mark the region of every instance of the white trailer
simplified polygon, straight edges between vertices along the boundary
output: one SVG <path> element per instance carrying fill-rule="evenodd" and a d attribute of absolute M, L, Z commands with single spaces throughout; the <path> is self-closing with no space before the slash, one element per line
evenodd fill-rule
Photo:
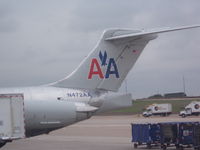
<path fill-rule="evenodd" d="M 180 111 L 179 115 L 183 117 L 189 116 L 192 115 L 199 115 L 200 113 L 200 102 L 198 101 L 192 101 L 191 103 L 187 105 L 183 111 Z"/>
<path fill-rule="evenodd" d="M 164 103 L 166 104 L 155 104 L 149 105 L 143 113 L 144 118 L 145 117 L 148 117 L 154 115 L 159 115 L 166 116 L 172 113 L 172 105 L 168 103 Z"/>
<path fill-rule="evenodd" d="M 18 139 L 25 138 L 25 132 L 24 113 L 24 101 L 23 94 L 0 94 L 0 147 L 1 147 L 7 143 L 5 142 L 10 142 L 13 140 Z"/>

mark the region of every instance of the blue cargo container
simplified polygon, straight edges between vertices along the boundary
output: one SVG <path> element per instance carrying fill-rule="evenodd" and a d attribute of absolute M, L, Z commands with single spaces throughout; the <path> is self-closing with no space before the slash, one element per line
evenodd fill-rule
<path fill-rule="evenodd" d="M 188 123 L 179 123 L 179 133 L 178 137 L 179 136 L 178 140 L 178 144 L 187 145 L 193 144 L 193 136 L 194 128 L 194 124 L 190 122 L 186 122 Z"/>
<path fill-rule="evenodd" d="M 157 124 L 132 124 L 132 142 L 134 142 L 134 146 L 135 148 L 139 145 L 143 145 L 143 144 L 147 145 L 148 149 L 149 148 L 153 145 L 155 145 L 159 143 L 160 141 L 160 132 L 159 125 Z"/>
<path fill-rule="evenodd" d="M 195 126 L 197 126 L 200 124 L 197 122 L 181 122 L 177 125 L 179 125 L 178 140 L 177 143 L 179 147 L 188 146 L 186 147 L 194 145 L 195 134 L 196 134 L 195 130 Z"/>
<path fill-rule="evenodd" d="M 145 144 L 149 149 L 153 145 L 157 145 L 161 146 L 161 148 L 165 150 L 167 147 L 172 146 L 176 146 L 176 148 L 181 150 L 185 147 L 193 147 L 196 149 L 200 150 L 200 123 L 198 122 L 164 122 L 166 123 L 149 124 L 151 123 L 141 124 L 132 124 L 132 142 L 134 142 L 134 147 Z"/>
<path fill-rule="evenodd" d="M 178 123 L 176 122 L 166 122 L 164 123 L 159 123 L 160 129 L 160 140 L 161 138 L 160 142 L 161 148 L 164 150 L 168 147 L 171 146 L 175 146 L 177 142 L 178 136 Z"/>
<path fill-rule="evenodd" d="M 194 126 L 194 134 L 193 145 L 194 149 L 199 150 L 200 150 L 200 124 L 198 123 L 197 125 L 197 122 Z"/>

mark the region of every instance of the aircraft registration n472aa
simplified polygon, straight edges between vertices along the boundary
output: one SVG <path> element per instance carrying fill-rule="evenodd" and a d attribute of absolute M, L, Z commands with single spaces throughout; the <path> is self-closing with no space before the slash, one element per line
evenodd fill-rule
<path fill-rule="evenodd" d="M 199 28 L 200 25 L 194 25 L 192 26 L 186 26 L 174 28 L 167 28 L 148 30 L 138 30 L 116 29 L 109 29 L 104 31 L 97 45 L 72 73 L 65 78 L 49 84 L 32 87 L 14 88 L 4 88 L 0 89 L 0 94 L 14 94 L 18 93 L 23 94 L 25 131 L 25 137 L 29 137 L 47 133 L 52 131 L 75 123 L 89 118 L 93 115 L 110 110 L 132 106 L 132 98 L 131 94 L 118 94 L 117 92 L 128 73 L 134 65 L 145 47 L 150 41 L 155 39 L 162 33 L 195 28 Z M 3 146 L 9 140 L 5 139 L 0 139 L 0 146 Z"/>

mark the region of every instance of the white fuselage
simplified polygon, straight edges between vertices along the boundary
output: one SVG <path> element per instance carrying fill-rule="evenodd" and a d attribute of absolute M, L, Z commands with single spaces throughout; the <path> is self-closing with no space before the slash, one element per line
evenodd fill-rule
<path fill-rule="evenodd" d="M 47 86 L 38 86 L 40 87 L 17 88 L 10 88 L 0 89 L 0 94 L 22 93 L 24 96 L 24 103 L 25 123 L 26 135 L 27 137 L 41 134 L 50 132 L 51 131 L 74 123 L 88 118 L 91 117 L 92 114 L 77 112 L 76 109 L 76 103 L 87 103 L 91 100 L 92 96 L 91 95 L 88 91 L 82 90 L 71 89 L 63 88 L 59 88 Z"/>
<path fill-rule="evenodd" d="M 88 119 L 94 114 L 117 109 L 121 108 L 130 107 L 132 104 L 131 94 L 118 94 L 111 92 L 99 90 L 69 89 L 71 88 L 60 88 L 49 86 L 39 86 L 35 87 L 15 88 L 8 88 L 0 89 L 0 94 L 23 94 L 24 98 L 24 117 L 25 125 L 26 137 L 29 137 L 46 133 L 75 123 L 83 120 Z"/>

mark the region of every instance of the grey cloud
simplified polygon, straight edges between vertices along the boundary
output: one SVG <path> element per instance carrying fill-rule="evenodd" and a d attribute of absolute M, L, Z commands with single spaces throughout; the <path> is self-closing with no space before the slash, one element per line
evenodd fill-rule
<path fill-rule="evenodd" d="M 166 1 L 154 0 L 150 1 L 142 0 L 131 0 L 121 1 L 111 0 L 107 1 L 89 0 L 88 1 L 80 0 L 71 1 L 61 0 L 56 1 L 52 0 L 38 0 L 34 1 L 30 0 L 16 0 L 12 1 L 2 0 L 0 4 L 0 68 L 1 72 L 0 87 L 9 86 L 19 86 L 34 85 L 52 82 L 57 80 L 69 74 L 93 48 L 97 42 L 102 32 L 106 28 L 116 27 L 137 29 L 157 27 L 186 25 L 200 23 L 199 15 L 200 13 L 200 1 L 194 0 L 172 0 Z M 134 98 L 148 96 L 157 92 L 163 93 L 173 91 L 179 91 L 182 89 L 181 80 L 183 74 L 187 80 L 188 87 L 187 92 L 192 95 L 194 94 L 198 95 L 200 91 L 200 80 L 197 74 L 200 74 L 199 63 L 199 57 L 200 53 L 199 48 L 200 32 L 197 30 L 191 30 L 161 35 L 156 41 L 151 41 L 146 48 L 128 77 L 128 90 L 133 93 Z M 121 91 L 124 91 L 123 86 Z"/>
<path fill-rule="evenodd" d="M 15 19 L 13 18 L 12 17 L 12 12 L 13 14 L 12 10 L 9 5 L 5 3 L 2 0 L 0 3 L 0 33 L 3 34 L 3 32 L 12 32 L 16 31 L 17 27 L 17 24 Z"/>

